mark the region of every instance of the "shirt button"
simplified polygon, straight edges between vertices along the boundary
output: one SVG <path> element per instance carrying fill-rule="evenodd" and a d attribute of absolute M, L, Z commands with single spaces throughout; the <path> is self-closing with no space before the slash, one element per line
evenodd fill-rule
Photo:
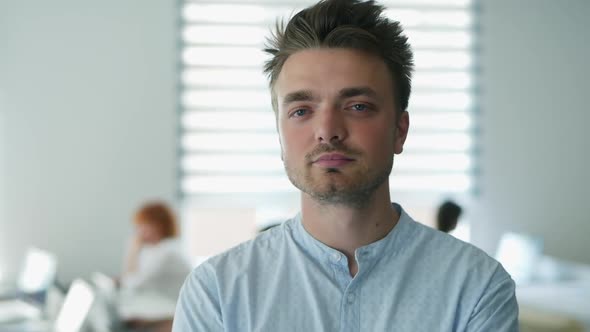
<path fill-rule="evenodd" d="M 338 262 L 341 260 L 341 255 L 337 253 L 333 253 L 332 256 L 333 261 Z"/>
<path fill-rule="evenodd" d="M 354 301 L 355 297 L 354 293 L 349 293 L 347 299 L 348 299 L 348 303 L 352 303 Z"/>

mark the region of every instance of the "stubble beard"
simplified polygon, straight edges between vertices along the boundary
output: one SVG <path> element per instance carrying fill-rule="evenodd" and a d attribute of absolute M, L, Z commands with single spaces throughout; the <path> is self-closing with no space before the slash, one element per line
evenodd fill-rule
<path fill-rule="evenodd" d="M 359 164 L 355 165 L 353 164 L 362 162 L 357 159 L 348 167 L 354 167 L 357 169 L 345 169 L 334 168 L 316 169 L 310 162 L 314 156 L 318 155 L 322 152 L 342 151 L 342 149 L 328 148 L 320 148 L 311 153 L 306 156 L 304 165 L 301 167 L 295 167 L 289 163 L 287 159 L 284 160 L 284 166 L 289 179 L 293 185 L 303 192 L 307 194 L 315 201 L 321 205 L 339 205 L 359 209 L 367 206 L 372 199 L 377 189 L 386 181 L 388 181 L 393 165 L 393 154 L 386 164 L 377 169 L 370 169 L 367 165 Z"/>

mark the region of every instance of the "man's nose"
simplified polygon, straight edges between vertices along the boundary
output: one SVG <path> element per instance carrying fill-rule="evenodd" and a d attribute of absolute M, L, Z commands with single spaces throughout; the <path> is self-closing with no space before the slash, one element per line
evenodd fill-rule
<path fill-rule="evenodd" d="M 332 143 L 335 141 L 343 141 L 347 138 L 348 134 L 343 112 L 337 106 L 328 106 L 320 109 L 316 118 L 317 122 L 315 132 L 318 143 Z"/>

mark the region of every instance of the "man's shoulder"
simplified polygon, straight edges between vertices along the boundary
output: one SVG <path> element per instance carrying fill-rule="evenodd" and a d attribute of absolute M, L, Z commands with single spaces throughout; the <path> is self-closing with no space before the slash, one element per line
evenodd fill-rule
<path fill-rule="evenodd" d="M 257 235 L 252 239 L 242 243 L 221 253 L 211 257 L 204 262 L 194 271 L 198 273 L 199 267 L 207 268 L 217 273 L 222 273 L 226 275 L 230 273 L 238 273 L 243 272 L 249 268 L 254 268 L 256 264 L 262 264 L 276 256 L 278 251 L 282 250 L 290 237 L 294 220 L 290 219 Z"/>
<path fill-rule="evenodd" d="M 481 249 L 470 243 L 465 242 L 449 234 L 437 230 L 414 221 L 413 226 L 414 230 L 413 243 L 414 250 L 421 252 L 422 255 L 429 256 L 442 263 L 447 262 L 453 262 L 453 266 L 468 268 L 486 268 L 489 270 L 495 270 L 500 264 Z"/>
<path fill-rule="evenodd" d="M 450 294 L 462 293 L 465 300 L 474 306 L 485 294 L 495 293 L 500 289 L 508 293 L 513 292 L 514 284 L 510 277 L 501 264 L 491 257 L 484 251 L 471 244 L 467 243 L 447 234 L 418 223 L 413 223 L 411 227 L 411 237 L 406 241 L 405 252 L 401 255 L 406 267 L 413 272 L 416 277 L 414 281 L 422 285 L 432 284 L 445 285 L 444 291 Z"/>

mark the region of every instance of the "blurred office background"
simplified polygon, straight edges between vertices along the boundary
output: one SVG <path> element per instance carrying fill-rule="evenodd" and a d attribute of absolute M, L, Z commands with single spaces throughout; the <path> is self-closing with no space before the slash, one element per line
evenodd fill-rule
<path fill-rule="evenodd" d="M 141 1 L 0 1 L 0 278 L 8 280 L 16 276 L 25 250 L 32 245 L 53 252 L 59 257 L 58 278 L 65 283 L 98 270 L 115 276 L 120 270 L 125 243 L 132 233 L 131 218 L 136 208 L 148 199 L 161 199 L 172 203 L 180 215 L 186 252 L 194 262 L 253 236 L 257 228 L 292 215 L 297 208 L 297 194 L 285 185 L 274 140 L 270 105 L 265 100 L 265 87 L 248 61 L 259 61 L 247 49 L 259 43 L 257 37 L 237 39 L 224 44 L 223 33 L 217 38 L 209 27 L 234 26 L 254 33 L 271 21 L 268 15 L 293 6 L 290 1 L 262 1 L 268 13 L 235 6 L 256 1 L 234 0 L 217 22 L 209 11 L 221 2 Z M 497 0 L 436 2 L 424 1 L 389 1 L 405 14 L 423 54 L 416 59 L 418 69 L 429 61 L 442 61 L 443 68 L 422 68 L 410 105 L 410 116 L 418 128 L 411 130 L 408 142 L 417 146 L 396 159 L 402 169 L 392 179 L 392 197 L 423 222 L 431 225 L 435 207 L 442 199 L 451 198 L 461 203 L 465 211 L 461 236 L 495 256 L 503 233 L 527 234 L 543 241 L 543 255 L 574 264 L 590 264 L 590 213 L 589 140 L 584 129 L 590 121 L 587 105 L 590 50 L 589 2 L 585 0 L 556 1 L 546 0 Z M 442 145 L 435 153 L 445 153 L 449 158 L 434 167 L 419 140 L 430 137 Z M 232 46 L 242 49 L 221 60 L 218 54 L 207 59 L 207 49 Z M 451 21 L 434 23 L 423 17 L 428 13 L 448 13 Z M 448 43 L 428 36 L 432 32 L 447 32 Z M 229 122 L 211 113 L 221 108 Z M 249 155 L 250 164 L 235 157 Z M 438 53 L 457 56 L 448 61 Z M 395 188 L 398 174 L 402 188 Z M 233 14 L 237 22 L 225 22 Z"/>

